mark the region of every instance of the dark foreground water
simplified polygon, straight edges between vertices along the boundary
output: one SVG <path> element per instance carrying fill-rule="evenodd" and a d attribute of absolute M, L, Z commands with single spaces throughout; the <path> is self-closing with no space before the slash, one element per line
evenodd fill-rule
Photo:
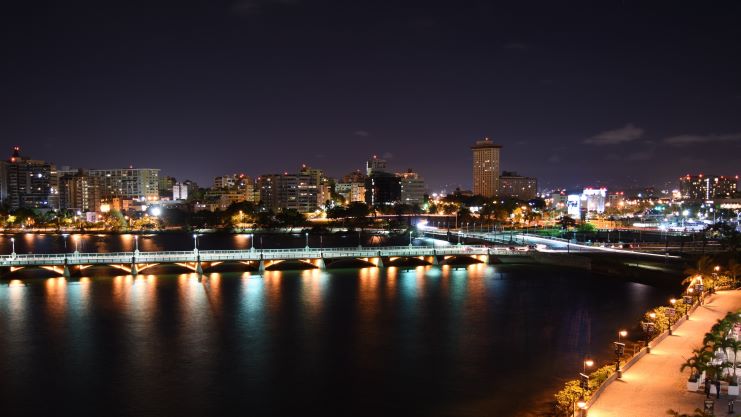
<path fill-rule="evenodd" d="M 66 281 L 60 278 L 5 281 L 0 286 L 0 415 L 153 416 L 293 416 L 326 415 L 367 416 L 397 415 L 420 416 L 518 416 L 540 409 L 563 380 L 579 373 L 582 355 L 589 353 L 606 361 L 615 330 L 634 324 L 647 307 L 666 301 L 671 290 L 591 276 L 586 272 L 534 266 L 470 266 L 466 269 L 432 268 L 269 272 L 263 277 L 242 273 L 210 274 L 199 280 L 196 275 L 93 277 Z"/>

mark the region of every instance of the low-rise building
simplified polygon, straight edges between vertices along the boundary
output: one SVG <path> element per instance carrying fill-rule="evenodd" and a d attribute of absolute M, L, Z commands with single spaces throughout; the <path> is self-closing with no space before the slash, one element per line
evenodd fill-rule
<path fill-rule="evenodd" d="M 505 197 L 516 198 L 522 200 L 530 200 L 537 197 L 537 179 L 532 177 L 527 177 L 519 175 L 515 172 L 503 171 L 501 176 L 499 178 L 499 196 Z"/>

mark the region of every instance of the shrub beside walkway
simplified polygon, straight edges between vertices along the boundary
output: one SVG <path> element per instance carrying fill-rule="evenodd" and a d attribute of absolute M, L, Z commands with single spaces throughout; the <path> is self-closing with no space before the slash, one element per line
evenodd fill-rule
<path fill-rule="evenodd" d="M 691 414 L 697 408 L 702 409 L 705 396 L 704 391 L 690 392 L 685 388 L 690 371 L 679 372 L 680 366 L 691 354 L 692 349 L 701 346 L 703 338 L 717 320 L 722 319 L 727 312 L 741 309 L 741 291 L 720 291 L 709 299 L 692 314 L 689 321 L 683 323 L 673 331 L 673 335 L 667 337 L 657 345 L 651 348 L 651 354 L 645 356 L 624 373 L 622 379 L 610 384 L 588 411 L 588 417 L 649 417 L 666 416 L 669 409 Z M 723 389 L 720 400 L 716 400 L 715 409 L 715 416 L 741 415 L 741 411 L 732 414 L 727 413 L 729 400 L 737 398 L 728 396 Z M 737 402 L 735 410 L 741 409 L 741 402 Z"/>

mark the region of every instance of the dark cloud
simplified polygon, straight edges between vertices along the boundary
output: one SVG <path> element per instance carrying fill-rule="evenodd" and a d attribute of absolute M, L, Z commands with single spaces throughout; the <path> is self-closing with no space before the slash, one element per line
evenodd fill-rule
<path fill-rule="evenodd" d="M 599 146 L 608 145 L 615 145 L 634 141 L 642 137 L 645 130 L 630 123 L 623 127 L 602 132 L 583 141 L 583 143 Z"/>
<path fill-rule="evenodd" d="M 665 144 L 678 147 L 699 144 L 730 142 L 734 142 L 741 141 L 741 133 L 735 133 L 731 134 L 720 134 L 722 135 L 712 134 L 703 135 L 687 134 L 665 138 L 663 141 Z"/>

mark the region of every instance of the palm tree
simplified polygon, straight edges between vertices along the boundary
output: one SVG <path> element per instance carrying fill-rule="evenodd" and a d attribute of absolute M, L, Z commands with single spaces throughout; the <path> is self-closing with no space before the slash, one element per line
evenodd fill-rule
<path fill-rule="evenodd" d="M 722 345 L 722 344 L 725 339 L 724 334 L 723 336 L 718 328 L 718 331 L 713 331 L 706 333 L 703 339 L 703 344 L 706 346 L 714 349 Z M 717 323 L 714 327 L 719 325 Z"/>
<path fill-rule="evenodd" d="M 689 368 L 691 372 L 689 380 L 696 380 L 698 375 L 700 374 L 700 370 L 702 366 L 699 361 L 698 357 L 693 356 L 688 358 L 685 362 L 681 364 L 680 368 L 680 372 L 682 372 L 686 369 Z"/>
<path fill-rule="evenodd" d="M 682 283 L 684 284 L 691 283 L 695 277 L 699 277 L 703 280 L 707 280 L 712 281 L 714 271 L 714 267 L 712 259 L 708 256 L 703 256 L 698 259 L 696 266 L 686 268 L 684 272 L 688 276 Z M 707 288 L 711 285 L 706 285 Z"/>
<path fill-rule="evenodd" d="M 736 376 L 736 369 L 738 361 L 738 352 L 741 351 L 741 341 L 733 339 L 734 338 L 729 338 L 726 346 L 727 348 L 732 350 L 734 354 L 732 365 L 733 367 L 733 381 L 735 382 L 737 381 Z"/>
<path fill-rule="evenodd" d="M 697 348 L 692 351 L 692 356 L 685 361 L 680 367 L 680 372 L 682 372 L 688 368 L 695 371 L 691 376 L 691 379 L 698 377 L 702 370 L 706 369 L 707 365 L 712 359 L 713 356 L 712 353 L 707 346 L 702 346 L 704 347 Z"/>
<path fill-rule="evenodd" d="M 736 260 L 732 258 L 729 261 L 727 265 L 727 274 L 731 279 L 733 283 L 734 288 L 738 286 L 737 279 L 738 276 L 741 275 L 741 264 L 736 261 Z"/>

